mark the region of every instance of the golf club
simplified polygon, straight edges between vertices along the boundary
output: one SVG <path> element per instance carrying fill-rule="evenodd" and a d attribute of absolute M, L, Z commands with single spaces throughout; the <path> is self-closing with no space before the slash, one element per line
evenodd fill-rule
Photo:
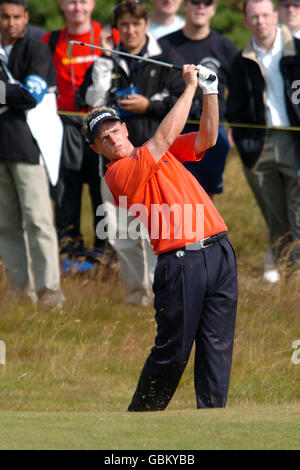
<path fill-rule="evenodd" d="M 182 70 L 182 66 L 169 63 L 152 59 L 148 57 L 144 57 L 128 53 L 101 47 L 102 46 L 97 46 L 90 44 L 78 41 L 73 40 L 68 43 L 67 50 L 67 55 L 70 60 L 72 57 L 72 49 L 74 44 L 91 48 L 98 49 L 104 52 L 108 52 L 114 54 L 127 57 L 138 60 L 140 60 L 169 68 L 173 68 L 175 69 Z M 212 74 L 207 77 L 201 75 L 198 70 L 198 75 L 201 79 L 211 81 L 211 82 L 215 80 L 216 76 Z"/>

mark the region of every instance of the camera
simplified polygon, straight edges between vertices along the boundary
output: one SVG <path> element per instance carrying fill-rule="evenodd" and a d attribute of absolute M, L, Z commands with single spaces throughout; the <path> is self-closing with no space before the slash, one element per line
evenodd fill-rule
<path fill-rule="evenodd" d="M 119 100 L 126 99 L 130 96 L 130 95 L 139 93 L 138 92 L 138 88 L 137 86 L 133 86 L 131 87 L 115 91 L 115 98 L 116 100 L 121 99 Z M 120 108 L 120 106 L 118 106 L 118 112 L 120 116 L 120 117 L 129 116 L 134 114 L 128 111 L 125 111 Z"/>

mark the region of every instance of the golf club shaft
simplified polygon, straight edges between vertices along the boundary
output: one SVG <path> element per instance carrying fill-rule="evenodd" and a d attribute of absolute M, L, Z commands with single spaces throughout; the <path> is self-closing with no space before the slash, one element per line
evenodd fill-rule
<path fill-rule="evenodd" d="M 82 42 L 73 40 L 68 43 L 67 54 L 71 60 L 72 54 L 72 48 L 74 44 L 101 50 L 101 51 L 126 57 L 151 63 L 169 68 L 173 68 L 175 69 L 182 70 L 183 68 L 182 66 L 152 59 L 148 57 L 139 56 L 134 54 L 128 53 L 122 51 L 114 50 L 95 45 Z M 216 77 L 212 74 L 206 79 L 209 81 L 214 81 Z"/>

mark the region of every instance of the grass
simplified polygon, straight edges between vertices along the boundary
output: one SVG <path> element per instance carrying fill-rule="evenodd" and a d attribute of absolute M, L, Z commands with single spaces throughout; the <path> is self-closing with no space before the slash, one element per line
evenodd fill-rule
<path fill-rule="evenodd" d="M 0 448 L 74 448 L 145 449 L 264 448 L 299 448 L 300 384 L 300 366 L 292 363 L 292 343 L 300 337 L 299 284 L 297 276 L 272 287 L 262 281 L 262 270 L 266 244 L 266 236 L 264 223 L 242 173 L 239 160 L 232 151 L 225 170 L 225 192 L 215 200 L 229 228 L 230 237 L 236 251 L 239 269 L 239 301 L 230 390 L 226 410 L 195 411 L 195 400 L 193 388 L 193 364 L 190 360 L 176 393 L 166 412 L 130 416 L 124 413 L 132 396 L 141 368 L 152 346 L 155 331 L 154 310 L 123 304 L 124 288 L 115 271 L 102 267 L 92 275 L 63 276 L 62 283 L 67 300 L 63 309 L 49 309 L 18 302 L 7 296 L 7 279 L 2 265 L 0 276 L 0 339 L 6 342 L 6 365 L 0 365 L 0 429 Z M 86 239 L 92 246 L 91 213 L 88 197 L 85 191 L 82 228 Z M 218 428 L 218 439 L 214 441 L 211 437 Z"/>
<path fill-rule="evenodd" d="M 38 449 L 43 450 L 119 450 L 221 450 L 299 450 L 300 430 L 300 408 L 292 406 L 264 407 L 263 406 L 246 407 L 196 411 L 190 410 L 140 414 L 75 412 L 69 413 L 1 412 L 0 449 L 31 450 L 34 444 L 38 443 Z"/>

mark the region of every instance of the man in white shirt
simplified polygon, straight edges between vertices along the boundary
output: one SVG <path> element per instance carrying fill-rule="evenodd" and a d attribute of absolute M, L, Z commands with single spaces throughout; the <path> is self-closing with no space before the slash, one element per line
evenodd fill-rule
<path fill-rule="evenodd" d="M 149 28 L 153 34 L 157 39 L 172 32 L 176 31 L 180 29 L 184 26 L 185 22 L 182 16 L 177 14 L 183 0 L 150 0 L 153 6 L 153 8 L 150 17 L 150 23 Z"/>
<path fill-rule="evenodd" d="M 266 82 L 267 96 L 267 123 L 269 127 L 279 126 L 284 127 L 288 127 L 290 124 L 285 106 L 284 87 L 283 78 L 280 71 L 280 60 L 282 56 L 283 42 L 281 28 L 274 29 L 275 37 L 270 48 L 261 41 L 257 40 L 253 36 L 253 47 L 264 77 Z"/>
<path fill-rule="evenodd" d="M 238 122 L 251 125 L 244 128 L 233 127 L 233 137 L 242 160 L 245 174 L 267 224 L 272 252 L 276 266 L 273 273 L 275 281 L 280 279 L 277 270 L 285 262 L 287 267 L 298 268 L 300 260 L 299 242 L 300 238 L 300 188 L 297 174 L 300 167 L 300 160 L 297 150 L 299 143 L 299 133 L 287 130 L 290 125 L 299 127 L 300 121 L 299 104 L 294 98 L 294 86 L 300 75 L 300 40 L 293 37 L 287 27 L 278 27 L 278 13 L 272 0 L 245 0 L 244 5 L 244 21 L 247 28 L 251 30 L 252 36 L 234 64 L 229 82 L 229 91 L 227 115 L 228 122 Z"/>
<path fill-rule="evenodd" d="M 279 0 L 278 5 L 279 20 L 282 24 L 287 26 L 292 34 L 296 37 L 300 38 L 300 0 Z M 273 258 L 272 251 L 270 244 L 269 243 L 265 259 L 265 264 L 264 279 L 272 283 L 276 283 L 280 280 L 280 276 L 278 271 L 276 269 Z"/>

